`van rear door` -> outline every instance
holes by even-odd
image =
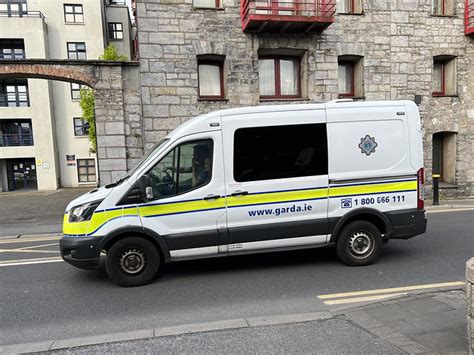
[[[281,248],[322,243],[326,242],[328,233],[327,212],[328,179],[327,170],[327,138],[325,109],[300,110],[240,115],[223,118],[223,134],[225,162],[225,181],[229,242],[228,249],[230,253],[252,250]]]

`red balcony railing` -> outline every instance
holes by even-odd
[[[241,0],[241,15],[243,31],[256,33],[261,32],[320,32],[334,22],[335,4],[335,0],[284,0],[280,1],[276,0]]]
[[[474,0],[466,0],[465,9],[465,34],[468,35],[474,35]]]

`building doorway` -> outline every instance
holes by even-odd
[[[25,158],[21,159],[7,159],[7,169],[8,189],[11,191],[18,190],[37,189],[37,180],[35,160],[34,158]]]
[[[456,133],[452,132],[439,132],[434,134],[433,135],[433,164],[432,166],[433,174],[440,174],[440,183],[443,185],[455,185],[455,174],[456,152]]]

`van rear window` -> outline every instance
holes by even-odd
[[[241,182],[323,175],[328,173],[327,142],[326,124],[304,124],[302,125],[293,125],[262,127],[243,128],[236,130],[234,137],[234,181]]]

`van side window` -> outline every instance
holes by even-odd
[[[327,140],[326,124],[304,124],[296,125],[244,128],[236,130],[234,137],[234,181],[241,182],[300,177],[307,176],[324,175],[328,174]]]
[[[149,173],[154,195],[157,199],[181,194],[208,184],[211,180],[212,174],[213,144],[212,139],[206,139],[187,142],[176,147],[171,151],[158,163],[151,169]]]

